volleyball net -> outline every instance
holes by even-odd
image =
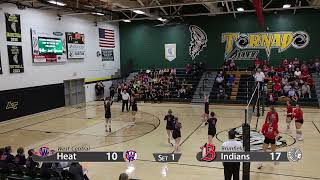
[[[245,108],[245,120],[243,126],[242,124],[243,142],[243,146],[245,151],[250,151],[250,133],[251,129],[250,127],[253,117],[257,117],[256,125],[255,125],[257,129],[258,120],[260,116],[263,112],[262,100],[262,84],[258,83],[256,83],[252,91],[250,99],[248,99],[248,102]],[[250,178],[250,162],[243,162],[243,180],[249,180]]]

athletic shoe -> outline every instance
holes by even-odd
[[[263,167],[262,163],[258,163],[258,167],[256,168],[261,169]]]
[[[207,123],[206,121],[205,126],[208,125],[208,121]]]
[[[303,137],[301,136],[296,139],[299,141],[303,141]]]
[[[111,132],[111,128],[109,128],[109,132]]]

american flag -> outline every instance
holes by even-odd
[[[115,48],[115,41],[114,34],[114,30],[106,29],[99,28],[99,43],[100,47],[109,48]]]

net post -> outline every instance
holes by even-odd
[[[244,151],[248,152],[249,150],[250,152],[250,125],[248,123],[244,123],[242,126],[243,134],[243,141]],[[250,178],[250,162],[245,162],[241,163],[243,164],[243,170],[242,179],[245,180],[249,180]]]

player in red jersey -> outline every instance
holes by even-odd
[[[290,124],[293,119],[293,108],[290,101],[287,101],[287,112],[286,116],[287,130],[288,132],[290,129]]]
[[[265,122],[266,122],[270,119],[271,119],[277,123],[277,125],[279,121],[279,117],[277,112],[276,111],[274,106],[270,106],[270,110],[267,114]]]
[[[278,128],[278,123],[271,118],[268,118],[263,125],[261,132],[265,137],[264,143],[262,146],[264,152],[266,152],[269,146],[270,143],[271,145],[271,151],[274,152],[275,152],[276,148],[276,139],[279,133]],[[259,163],[258,165],[258,169],[261,169],[262,167],[262,163]]]
[[[295,120],[296,132],[296,139],[300,141],[304,140],[303,139],[302,132],[301,128],[302,128],[303,121],[304,123],[303,116],[303,112],[298,104],[297,103],[295,110],[294,108],[293,115]]]

